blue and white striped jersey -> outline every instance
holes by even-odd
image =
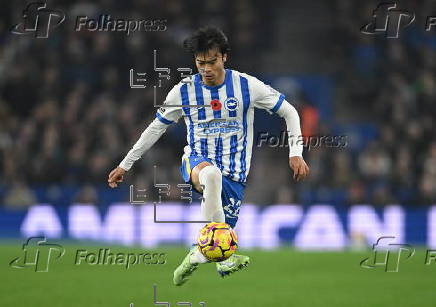
[[[253,143],[253,124],[255,107],[265,109],[275,114],[284,101],[284,96],[256,78],[234,70],[226,69],[225,80],[223,84],[216,86],[208,86],[202,83],[200,74],[194,75],[191,82],[186,79],[175,86],[167,95],[164,105],[180,105],[180,107],[161,107],[155,116],[164,124],[168,125],[183,117],[187,128],[187,144],[184,149],[184,157],[200,155],[211,159],[221,170],[223,175],[227,176],[234,181],[245,182],[249,172]],[[186,107],[189,106],[211,106],[211,102],[215,107]]]

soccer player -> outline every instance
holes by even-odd
[[[185,182],[191,183],[198,192],[203,194],[201,213],[206,220],[217,222],[225,222],[235,228],[243,196],[250,165],[253,143],[253,130],[254,108],[260,108],[276,114],[285,119],[289,138],[289,164],[297,181],[306,177],[310,170],[302,157],[302,142],[294,142],[291,137],[301,135],[299,116],[294,107],[286,101],[284,96],[256,78],[244,73],[224,68],[230,50],[227,38],[220,29],[213,27],[206,27],[198,30],[183,43],[184,47],[193,54],[198,71],[191,79],[187,78],[173,87],[167,96],[164,105],[176,105],[181,107],[163,107],[159,109],[153,122],[147,127],[133,147],[117,167],[109,173],[108,183],[113,188],[123,181],[123,176],[132,166],[161,136],[169,126],[183,116],[187,127],[187,141],[181,163],[181,173]],[[174,283],[181,286],[200,264],[208,261],[194,245],[174,273]],[[224,277],[240,270],[249,263],[249,257],[241,255],[233,254],[228,260],[216,264],[218,273]]]

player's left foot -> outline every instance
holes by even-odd
[[[190,260],[191,256],[195,251],[197,248],[197,246],[194,246],[187,255],[182,262],[176,269],[174,272],[174,276],[173,281],[176,286],[180,286],[184,284],[188,279],[187,277],[188,277],[198,268],[199,264],[197,263],[192,264]]]
[[[217,271],[220,275],[223,278],[243,269],[243,268],[247,267],[250,262],[250,260],[248,256],[233,254],[232,256],[227,259],[227,260],[216,263]]]

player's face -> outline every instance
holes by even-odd
[[[207,85],[213,86],[218,85],[224,82],[225,71],[224,68],[224,64],[226,61],[226,54],[223,54],[216,49],[212,49],[207,52],[208,53],[198,54],[195,56],[195,60],[197,68],[202,77],[203,82]]]

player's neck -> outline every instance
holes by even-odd
[[[211,81],[205,81],[203,77],[202,78],[203,85],[204,84],[208,86],[217,86],[223,84],[225,80],[226,71],[224,68],[220,74],[219,74],[215,80]]]

